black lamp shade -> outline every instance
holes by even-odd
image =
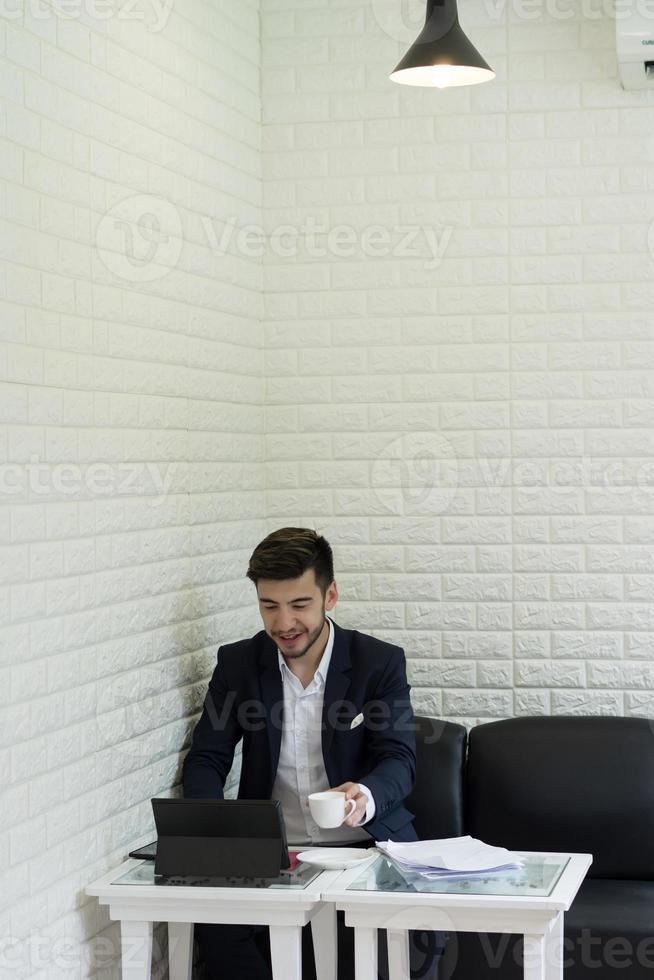
[[[390,75],[391,80],[403,84],[422,86],[447,87],[485,82],[495,77],[495,73],[481,56],[459,25],[456,0],[428,0],[425,26],[416,40]]]

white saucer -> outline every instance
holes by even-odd
[[[369,860],[373,856],[377,856],[379,852],[373,847],[368,849],[356,848],[346,848],[325,847],[302,851],[297,854],[298,861],[327,870],[334,870],[347,869]]]

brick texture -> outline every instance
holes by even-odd
[[[257,1],[212,3],[117,5],[109,17],[82,2],[57,15],[57,5],[16,5],[0,22],[0,142],[0,253],[0,588],[3,786],[0,813],[1,974],[20,980],[57,980],[117,976],[118,926],[82,889],[93,879],[120,862],[130,848],[154,839],[150,797],[178,793],[180,754],[203,698],[217,643],[256,629],[250,584],[242,578],[248,553],[265,529],[264,411],[261,256],[242,254],[225,234],[234,215],[251,224],[261,224],[260,33]],[[153,976],[165,973],[165,930],[157,931]]]
[[[99,15],[81,1],[70,17],[28,3],[0,19],[0,643],[3,786],[0,810],[0,954],[15,980],[103,980],[117,973],[118,930],[82,888],[152,836],[150,797],[179,792],[179,767],[219,644],[260,628],[244,572],[249,550],[268,529],[303,522],[324,532],[334,544],[341,596],[336,619],[405,646],[415,709],[470,724],[516,714],[589,713],[650,715],[653,706],[654,395],[652,93],[624,93],[617,80],[613,20],[599,5],[466,1],[461,22],[499,74],[492,84],[443,92],[396,87],[386,77],[419,29],[423,0],[218,0],[209,6],[192,0]],[[153,975],[165,974],[165,933],[158,931]]]
[[[463,26],[498,73],[489,85],[442,91],[395,86],[386,77],[418,31],[425,3],[262,0],[264,213],[270,242],[265,257],[268,488],[277,516],[320,526],[335,543],[341,593],[340,622],[369,629],[406,647],[415,707],[471,724],[503,716],[528,713],[650,714],[654,635],[651,543],[654,538],[654,381],[652,140],[652,93],[624,92],[618,83],[613,18],[586,4],[465,3],[459,8]]]

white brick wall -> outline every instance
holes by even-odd
[[[404,645],[417,709],[470,723],[519,713],[652,713],[654,484],[654,336],[652,276],[652,95],[623,92],[617,83],[612,20],[574,0],[560,17],[544,0],[542,8],[461,0],[461,19],[499,74],[491,85],[448,92],[400,89],[386,78],[423,16],[423,0],[262,0],[261,37],[258,1],[150,5],[105,20],[80,1],[76,16],[64,17],[38,5],[0,19],[0,260],[0,590],[3,786],[0,816],[2,966],[11,977],[48,980],[114,977],[117,930],[82,887],[152,835],[149,798],[177,791],[180,755],[199,707],[218,643],[255,631],[259,624],[244,571],[249,551],[267,529],[295,521],[319,527],[334,542],[341,593],[337,619]]]
[[[181,4],[144,4],[108,17],[92,16],[93,5],[80,2],[68,17],[40,4],[25,4],[25,15],[0,19],[0,142],[0,258],[0,599],[2,700],[2,801],[0,805],[0,975],[46,980],[116,976],[117,926],[82,889],[153,835],[150,796],[169,794],[179,779],[180,752],[202,699],[218,642],[256,629],[249,584],[243,578],[247,556],[265,528],[261,258],[219,248],[224,224],[234,216],[253,224],[261,222],[259,17],[257,0],[198,2]],[[163,933],[159,932],[155,975],[159,975]]]
[[[617,81],[613,20],[599,4],[529,5],[460,0],[461,22],[499,74],[492,84],[443,92],[395,86],[386,79],[424,17],[424,2],[263,0],[264,217],[272,240],[265,258],[268,517],[317,525],[335,542],[342,599],[338,619],[405,645],[416,708],[470,723],[519,713],[652,713],[654,540],[654,272],[653,93],[625,93]],[[288,252],[275,246],[284,224],[299,230]]]

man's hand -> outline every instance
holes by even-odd
[[[353,799],[356,801],[356,807],[344,822],[344,826],[355,827],[364,819],[368,800],[368,794],[362,792],[358,783],[346,782],[338,786],[332,787],[332,791],[345,792],[346,801]]]

